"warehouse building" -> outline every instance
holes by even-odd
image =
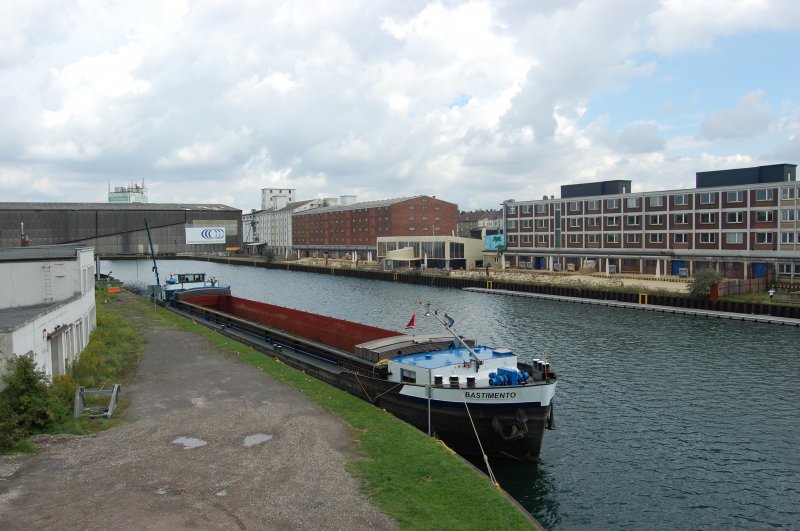
[[[220,254],[239,251],[242,247],[241,210],[218,204],[69,203],[0,203],[0,249],[32,245],[54,245],[67,244],[93,247],[97,256],[142,255],[150,252],[145,221],[149,225],[154,251],[160,255],[186,254]]]

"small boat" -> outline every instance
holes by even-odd
[[[538,460],[545,428],[554,429],[553,400],[557,379],[548,362],[536,359],[526,363],[510,350],[477,344],[458,335],[453,328],[453,319],[426,306],[425,315],[436,318],[448,333],[440,334],[404,333],[222,294],[204,293],[192,290],[176,294],[170,305],[173,309],[245,343],[317,378],[382,408],[442,441],[463,456],[497,456],[529,461]]]
[[[230,294],[230,286],[221,286],[217,278],[211,277],[207,278],[205,273],[182,273],[178,274],[171,274],[170,276],[161,287],[161,299],[168,303],[174,299],[177,293],[186,292],[192,292],[198,294]]]

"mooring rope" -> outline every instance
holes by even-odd
[[[474,432],[482,455],[491,481],[496,490],[500,490],[500,485],[499,485],[488,461],[488,457],[485,453],[469,409],[465,393],[462,388],[461,393],[462,397],[469,420]]]

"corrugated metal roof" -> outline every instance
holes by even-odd
[[[68,203],[46,202],[0,202],[0,210],[118,210],[141,211],[177,210],[182,211],[242,211],[240,209],[220,204],[186,204],[164,203]]]

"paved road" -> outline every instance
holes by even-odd
[[[38,455],[0,460],[0,529],[397,529],[397,524],[360,497],[358,483],[344,470],[354,445],[346,425],[303,396],[271,380],[259,370],[220,353],[198,336],[144,321],[148,344],[133,382],[122,391],[132,401],[126,416],[131,422],[91,437],[58,436],[41,439],[45,446]]]

